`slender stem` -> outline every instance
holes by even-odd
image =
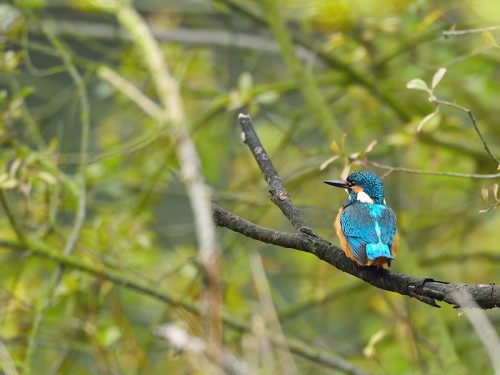
[[[233,214],[214,204],[213,206],[216,223],[220,226],[254,239],[282,247],[295,249],[310,253],[340,270],[356,277],[378,288],[415,298],[422,302],[435,307],[440,307],[436,301],[441,301],[456,307],[460,306],[452,294],[457,291],[467,291],[481,309],[500,308],[500,286],[493,284],[466,284],[450,283],[446,281],[439,281],[429,278],[416,277],[384,269],[377,270],[376,267],[360,267],[346,257],[342,250],[320,237],[315,238],[297,234],[279,232],[253,224]]]
[[[439,105],[439,104],[444,105],[458,109],[466,113],[470,118],[476,132],[480,138],[486,151],[490,157],[494,160],[497,165],[497,168],[500,168],[500,163],[499,159],[497,159],[488,146],[482,134],[477,125],[475,117],[471,110],[458,104],[454,103],[444,100],[438,99],[432,96],[431,101]]]
[[[293,375],[298,374],[298,369],[294,360],[289,351],[285,334],[280,324],[277,312],[272,300],[271,289],[263,265],[261,256],[257,253],[250,254],[250,264],[253,275],[255,287],[260,301],[261,310],[264,317],[268,332],[268,336],[274,336],[279,343],[278,351],[278,357],[280,361],[281,368],[280,372],[286,375]]]
[[[102,65],[97,72],[100,77],[111,84],[123,94],[133,101],[148,115],[156,119],[159,123],[163,123],[166,121],[165,112],[152,100],[144,94],[135,86],[110,68]]]
[[[495,179],[500,178],[500,173],[490,174],[474,174],[464,173],[445,171],[421,170],[402,167],[396,167],[387,165],[372,161],[366,160],[361,160],[354,163],[365,164],[370,165],[391,172],[401,172],[405,173],[414,174],[430,175],[452,177],[472,179]]]
[[[455,30],[444,31],[442,35],[446,38],[448,38],[452,36],[460,36],[468,34],[479,33],[481,33],[485,31],[493,31],[499,29],[500,29],[500,26],[494,26],[490,27],[473,29]]]
[[[12,228],[15,232],[18,238],[21,243],[25,243],[25,235],[21,227],[17,221],[17,219],[9,204],[4,190],[0,188],[0,201],[7,215],[7,217]]]
[[[247,144],[262,172],[265,180],[268,184],[270,188],[271,198],[273,202],[280,208],[283,213],[297,230],[307,229],[311,234],[312,232],[303,215],[293,204],[290,196],[286,190],[282,181],[275,169],[271,160],[255,131],[250,116],[242,114],[238,117],[242,131],[243,141]]]
[[[5,375],[18,375],[18,374],[15,363],[10,355],[8,350],[7,348],[1,339],[0,340],[0,364],[2,364],[2,368],[3,370]]]

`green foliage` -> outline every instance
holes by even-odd
[[[276,230],[291,231],[290,225],[269,200],[268,187],[240,136],[237,113],[250,113],[263,142],[295,203],[317,233],[337,243],[330,223],[345,196],[322,185],[322,179],[343,177],[352,169],[367,168],[383,176],[388,201],[397,213],[402,250],[392,269],[403,273],[461,283],[498,283],[498,178],[489,180],[417,173],[423,171],[484,175],[497,173],[498,163],[485,150],[480,133],[494,156],[500,157],[498,117],[498,35],[496,2],[430,2],[398,0],[372,1],[173,1],[167,5],[159,1],[133,2],[150,26],[173,77],[180,86],[184,114],[215,202],[250,221]],[[0,373],[106,374],[218,374],[211,357],[160,337],[158,328],[168,322],[181,330],[190,344],[206,339],[206,322],[199,316],[207,281],[198,258],[194,218],[176,150],[179,134],[169,121],[158,121],[162,101],[142,51],[119,27],[127,1],[54,2],[37,0],[0,4],[0,194],[3,209],[0,224]],[[304,373],[325,374],[345,372],[320,359],[333,354],[370,374],[493,373],[484,347],[464,317],[445,305],[438,311],[416,300],[380,291],[308,255],[267,245],[218,228],[222,251],[220,271],[224,317],[222,346],[258,374]],[[103,77],[104,66],[141,92],[153,112],[148,112],[127,89],[122,89]],[[85,189],[85,219],[71,255],[62,256],[76,227],[82,184]],[[288,362],[278,342],[282,334],[290,348],[294,364]],[[83,145],[86,114],[84,102],[89,103],[89,142]],[[257,253],[261,257],[267,281],[252,266]],[[268,281],[271,295],[262,294],[257,285]],[[498,310],[486,313],[494,325],[500,320]],[[454,36],[453,30],[479,29]]]

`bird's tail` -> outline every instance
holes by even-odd
[[[388,259],[393,259],[390,249],[388,245],[381,242],[380,242],[376,244],[371,243],[366,245],[366,254],[368,259],[370,260],[374,260],[380,257],[384,257]]]

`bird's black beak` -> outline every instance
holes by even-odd
[[[347,183],[346,181],[340,180],[325,180],[324,183],[329,185],[346,189],[351,189],[351,188]]]

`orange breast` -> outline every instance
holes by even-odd
[[[398,253],[399,241],[399,237],[397,233],[396,233],[393,238],[392,240],[391,253],[395,259]]]

